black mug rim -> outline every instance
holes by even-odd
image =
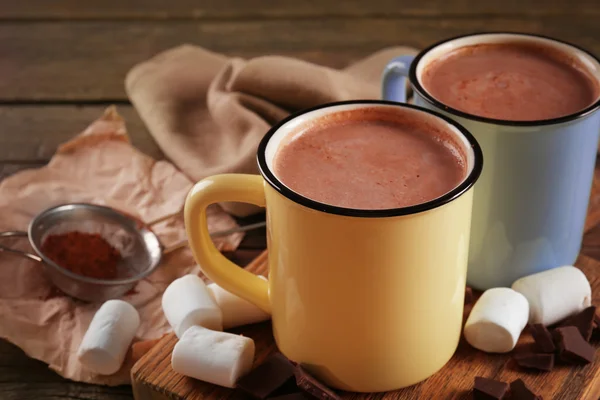
[[[483,154],[480,146],[472,134],[457,122],[437,112],[414,105],[382,100],[351,100],[328,103],[305,109],[290,115],[276,124],[268,131],[259,144],[257,152],[257,160],[260,173],[267,183],[283,196],[296,203],[311,209],[325,213],[352,217],[375,218],[403,216],[428,211],[442,206],[456,199],[469,190],[475,183],[481,174],[483,166]],[[274,174],[268,166],[266,159],[266,148],[273,135],[284,125],[290,121],[310,112],[317,110],[344,105],[381,105],[412,109],[432,115],[441,119],[445,122],[458,129],[467,141],[473,152],[473,167],[467,177],[458,185],[448,192],[441,196],[423,203],[405,207],[386,209],[373,209],[367,210],[341,207],[315,201],[292,190],[283,184]]]
[[[571,114],[560,117],[540,120],[522,121],[514,121],[502,119],[489,118],[465,112],[449,106],[436,99],[427,92],[417,77],[417,67],[422,58],[430,51],[441,45],[457,40],[471,37],[489,35],[510,35],[548,40],[571,47],[575,50],[580,52],[588,56],[594,60],[600,65],[600,59],[588,51],[572,43],[543,35],[518,32],[500,31],[491,31],[466,34],[453,37],[442,40],[431,45],[419,52],[412,61],[409,71],[408,78],[414,91],[432,105],[443,111],[458,117],[481,122],[498,125],[521,127],[529,127],[559,124],[573,121],[588,116],[600,108],[600,97],[590,105],[583,109]]]

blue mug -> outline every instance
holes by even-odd
[[[497,120],[473,115],[451,108],[432,97],[420,82],[423,69],[432,61],[452,50],[468,45],[503,42],[531,42],[559,49],[581,61],[600,85],[600,61],[588,52],[570,44],[541,36],[509,33],[483,33],[458,37],[438,43],[422,51],[416,56],[401,56],[391,61],[384,70],[382,86],[383,99],[406,103],[407,79],[414,92],[413,100],[415,104],[444,114],[462,125],[473,134],[482,147],[486,164],[475,189],[467,281],[472,287],[483,290],[493,287],[509,286],[520,277],[563,265],[574,263],[580,251],[593,177],[600,130],[600,98],[587,107],[571,115],[542,121],[513,121]]]

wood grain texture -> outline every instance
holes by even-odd
[[[541,33],[571,41],[600,55],[600,27],[597,16],[586,14],[574,17],[566,25],[564,16],[539,17],[535,19],[524,17],[370,18],[322,18],[258,20],[164,21],[79,21],[66,23],[44,22],[7,22],[0,24],[0,74],[5,78],[0,81],[0,102],[64,101],[126,101],[123,82],[127,72],[132,66],[153,56],[159,52],[184,43],[196,44],[224,54],[247,57],[269,54],[287,55],[329,66],[340,67],[387,46],[408,45],[420,48],[445,38],[466,33],[491,30]]]
[[[129,68],[161,51],[185,42],[200,45],[227,54],[248,57],[266,54],[284,54],[338,68],[384,46],[406,44],[420,47],[448,36],[482,30],[516,30],[553,35],[576,43],[600,54],[600,27],[597,23],[600,5],[596,0],[571,2],[560,0],[508,0],[500,2],[473,0],[436,0],[426,1],[398,0],[302,0],[265,1],[261,0],[143,0],[121,1],[36,0],[0,2],[0,104],[15,103],[24,108],[16,109],[9,107],[0,109],[0,161],[0,180],[22,169],[43,165],[57,144],[79,131],[110,101],[127,102],[122,83]],[[110,388],[69,382],[50,371],[43,363],[30,359],[21,351],[0,339],[0,400],[59,399],[131,399],[130,388]],[[253,232],[246,237],[241,250],[227,255],[243,266],[265,246],[264,234]],[[133,110],[130,114],[119,107],[127,119],[134,143],[146,153],[156,156],[151,138],[142,133],[143,128]],[[596,217],[591,217],[582,252],[600,258],[600,228],[594,228]],[[590,215],[596,209],[590,201]]]
[[[83,130],[93,121],[101,116],[107,105],[77,106],[71,105],[38,106],[30,105],[0,106],[0,121],[2,121],[2,134],[0,134],[0,163],[43,161],[48,161],[54,153],[58,145],[67,141]],[[164,156],[150,135],[133,107],[129,105],[120,105],[116,108],[125,120],[129,135],[134,146],[154,158],[160,159]]]
[[[584,237],[582,246],[581,253],[585,255],[595,259],[600,260],[600,227],[597,223],[593,228],[588,231]]]
[[[66,399],[97,400],[130,400],[132,396],[131,386],[123,386],[111,388],[100,386],[67,381],[49,369],[45,363],[27,357],[20,349],[0,338],[0,400],[62,400]]]
[[[594,363],[584,367],[560,366],[548,373],[539,373],[529,372],[519,369],[509,355],[492,355],[476,350],[461,339],[458,349],[448,364],[440,371],[422,383],[394,392],[375,394],[342,393],[343,399],[469,399],[475,376],[483,376],[508,382],[520,378],[537,393],[546,399],[563,400],[597,400],[600,395],[600,357],[596,357]],[[179,400],[230,399],[241,398],[233,390],[216,386],[177,374],[171,368],[170,362],[171,352],[178,339],[173,335],[169,335],[160,342],[135,365],[132,370],[133,389],[136,400],[152,400],[175,399]],[[255,363],[260,363],[276,349],[272,336],[270,322],[238,328],[235,332],[255,339],[256,349]],[[591,284],[594,295],[593,303],[600,304],[600,262],[582,255],[576,263],[586,274]],[[532,340],[529,334],[525,333],[518,344],[518,348],[531,344]],[[600,340],[595,340],[594,345],[600,347]],[[471,310],[467,306],[466,313]]]
[[[600,222],[600,163],[597,159],[596,162],[594,174],[588,207],[587,217],[584,230],[586,234],[595,229]],[[594,243],[592,241],[584,239],[584,247],[587,245],[591,245]],[[600,245],[600,241],[597,241],[598,245]]]
[[[156,19],[257,18],[300,18],[330,16],[352,16],[356,17],[377,16],[436,16],[459,15],[526,15],[530,16],[551,15],[573,15],[598,12],[595,0],[578,1],[575,8],[571,3],[560,0],[536,0],[495,2],[471,0],[432,0],[425,2],[409,0],[383,0],[366,2],[362,0],[347,0],[342,3],[334,0],[281,0],[275,1],[253,0],[183,0],[175,2],[165,2],[160,0],[132,1],[107,0],[93,3],[70,0],[49,1],[45,0],[29,0],[25,2],[11,2],[0,7],[0,18],[11,19]]]

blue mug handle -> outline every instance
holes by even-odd
[[[395,58],[387,64],[384,70],[382,80],[382,98],[386,100],[404,103],[407,103],[406,81],[408,77],[411,64],[415,57],[413,56],[407,55]]]

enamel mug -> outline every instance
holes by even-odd
[[[545,37],[523,34],[489,33],[463,36],[438,43],[420,52],[416,57],[402,56],[391,61],[383,72],[383,99],[406,102],[406,79],[414,90],[414,104],[442,113],[461,124],[473,134],[482,147],[486,162],[486,167],[475,190],[468,272],[468,284],[482,290],[494,287],[509,286],[520,277],[563,265],[573,265],[580,251],[593,176],[600,129],[600,99],[577,113],[563,117],[538,121],[505,121],[476,116],[448,107],[431,96],[421,83],[422,73],[431,61],[438,59],[448,52],[467,45],[503,42],[531,42],[556,48],[578,59],[600,83],[600,63],[593,55],[572,45]]]
[[[272,128],[260,143],[257,156],[261,175],[232,174],[209,177],[197,183],[190,192],[185,205],[185,223],[191,249],[204,274],[226,290],[255,304],[272,315],[272,327],[277,346],[284,355],[306,367],[312,374],[333,387],[349,391],[366,392],[388,391],[417,383],[438,371],[451,357],[456,350],[461,332],[472,204],[472,188],[482,169],[482,153],[474,138],[461,126],[447,118],[414,106],[388,102],[367,100],[336,103],[320,106],[288,117]],[[317,202],[291,190],[280,181],[273,170],[274,157],[281,144],[308,126],[331,114],[375,108],[380,112],[414,116],[447,129],[464,152],[467,166],[466,176],[457,186],[442,196],[418,205],[394,209],[366,210],[344,208]],[[227,260],[213,245],[206,225],[206,208],[211,204],[226,201],[244,202],[266,207],[269,274],[268,283]]]

